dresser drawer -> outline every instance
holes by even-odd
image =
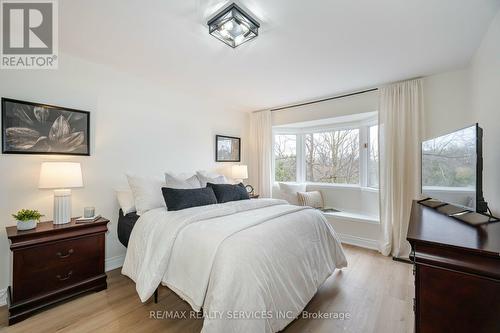
[[[59,267],[38,272],[36,275],[30,274],[19,280],[13,285],[13,299],[15,302],[20,301],[29,297],[30,298],[52,292],[78,283],[90,278],[98,276],[104,273],[95,260],[84,260],[84,261],[63,265]]]
[[[62,264],[74,263],[84,259],[97,258],[101,255],[102,247],[102,235],[98,235],[80,238],[65,240],[32,247],[19,250],[14,253],[17,263],[22,272],[34,272],[60,266]]]
[[[104,234],[99,234],[85,237],[55,242],[14,251],[13,292],[13,298],[14,302],[20,301],[26,298],[51,292],[77,283],[104,273]]]

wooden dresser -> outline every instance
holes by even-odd
[[[413,203],[407,239],[412,247],[411,257],[414,262],[415,286],[415,332],[431,333],[454,332],[480,333],[487,332],[500,332],[500,222],[492,223],[478,227],[470,226],[422,205],[415,201]]]
[[[106,276],[104,268],[105,250],[105,234],[109,220],[102,218],[95,222],[84,224],[76,224],[74,220],[69,223],[61,225],[55,225],[50,222],[40,222],[36,229],[25,231],[18,231],[15,226],[6,228],[7,236],[11,243],[10,248],[12,252],[12,276],[8,294],[9,318],[9,324],[13,324],[26,318],[35,312],[45,307],[88,291],[99,291],[107,288]]]

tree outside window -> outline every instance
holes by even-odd
[[[359,184],[359,129],[350,129],[348,130],[341,130],[318,133],[305,134],[305,151],[306,173],[306,181],[312,182],[346,184]]]
[[[297,165],[296,142],[296,135],[275,135],[274,151],[275,159],[275,181],[288,182],[296,181],[297,177]]]

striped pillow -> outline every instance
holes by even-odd
[[[297,193],[299,205],[302,206],[309,206],[315,208],[323,208],[324,204],[322,195],[320,191],[312,191],[310,192],[299,192]]]

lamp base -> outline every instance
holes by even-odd
[[[54,209],[53,224],[63,224],[71,222],[71,214],[72,210],[71,203],[71,189],[64,189],[60,190],[54,190]]]

